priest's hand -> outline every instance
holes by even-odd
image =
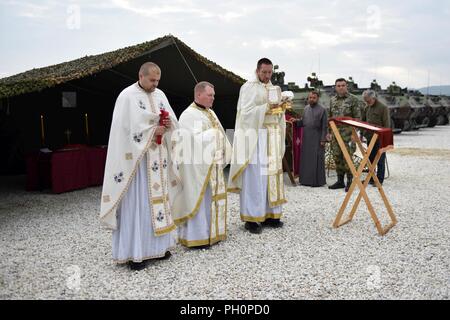
[[[332,138],[332,136],[329,132],[326,136],[326,140],[329,142],[331,142]]]
[[[171,127],[172,123],[170,118],[164,118],[163,120],[163,124],[165,128],[169,129]]]
[[[321,147],[325,147],[325,146],[327,142],[325,141],[321,141],[320,143]]]
[[[155,138],[159,135],[163,135],[165,133],[166,129],[166,127],[164,126],[158,126],[155,130],[154,136]]]

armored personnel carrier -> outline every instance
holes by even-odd
[[[444,124],[449,124],[450,122],[450,97],[446,96],[440,96],[439,98],[439,102],[441,106],[445,108],[442,115],[443,115]]]
[[[450,97],[448,96],[441,96],[440,103],[444,106],[445,106],[447,113],[446,111],[447,119],[447,124],[449,124],[450,122]]]
[[[411,112],[408,107],[401,107],[399,103],[400,99],[399,98],[401,91],[397,94],[387,94],[387,92],[380,87],[375,78],[370,85],[370,89],[375,91],[378,95],[378,99],[389,108],[391,120],[391,127],[394,133],[399,133],[403,131],[409,129],[409,116]]]
[[[395,124],[395,127],[400,127],[404,131],[408,131],[412,130],[416,128],[416,124],[415,120],[417,113],[416,111],[409,101],[409,99],[406,95],[407,89],[403,89],[394,82],[385,90],[384,89],[382,96],[385,100],[390,109],[391,113],[391,118]]]
[[[413,118],[414,117],[414,129],[426,128],[430,124],[433,111],[432,108],[426,105],[423,95],[417,91],[409,91],[407,95],[409,98],[408,102],[414,110]]]
[[[274,65],[274,72],[272,76],[272,84],[280,86],[283,91],[288,90],[294,93],[293,105],[293,109],[288,112],[295,116],[299,116],[303,114],[304,109],[307,104],[307,100],[309,92],[314,91],[319,92],[320,98],[320,102],[325,108],[329,107],[331,96],[324,90],[324,86],[322,81],[318,79],[316,73],[312,73],[311,76],[307,77],[307,83],[302,87],[298,86],[295,82],[291,82],[285,83],[284,78],[285,73],[278,71],[279,69],[278,65]]]
[[[442,107],[439,103],[437,103],[433,100],[431,96],[424,96],[423,98],[424,104],[426,108],[431,108],[430,115],[430,120],[428,126],[429,127],[433,127],[440,124],[439,123],[440,113],[441,113]]]
[[[448,112],[447,107],[448,107],[445,100],[445,97],[437,96],[433,95],[435,96],[429,96],[429,100],[434,104],[437,106],[437,121],[436,125],[447,125],[449,122]]]

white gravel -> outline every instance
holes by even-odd
[[[385,183],[385,190],[390,199],[399,223],[384,237],[379,236],[365,207],[361,206],[353,222],[338,229],[333,229],[331,225],[344,196],[343,190],[337,192],[323,188],[292,187],[286,179],[289,203],[285,206],[284,227],[280,230],[265,229],[261,235],[253,235],[245,232],[239,218],[238,196],[231,194],[229,204],[229,239],[208,250],[190,251],[178,246],[170,260],[151,263],[144,271],[136,272],[114,264],[111,258],[111,233],[100,228],[98,214],[100,187],[58,195],[37,192],[31,193],[23,191],[24,177],[1,177],[0,198],[0,299],[317,299],[449,299],[450,285],[450,125],[395,135],[395,143],[398,148],[388,155],[390,176]],[[433,149],[423,157],[417,148]],[[375,200],[377,195],[375,188],[369,188],[369,195]],[[377,208],[382,209],[380,199],[374,201]],[[327,182],[335,182],[332,175]]]

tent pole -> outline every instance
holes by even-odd
[[[135,79],[130,77],[129,76],[122,73],[118,71],[111,68],[112,69],[106,69],[109,71],[124,78],[128,80],[135,81]]]
[[[174,44],[181,56],[183,60],[191,74],[195,81],[195,83],[198,83],[198,81],[189,65],[186,60],[184,56],[178,46],[175,40],[176,39],[172,39]]]

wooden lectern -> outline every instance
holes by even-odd
[[[376,166],[382,154],[387,151],[393,149],[393,133],[391,128],[381,128],[349,117],[329,118],[329,124],[343,153],[345,159],[354,177],[351,185],[333,223],[333,227],[337,228],[351,221],[352,220],[361,201],[361,197],[365,200],[367,207],[380,235],[385,235],[397,222],[391,206],[381,185],[375,173]],[[383,200],[392,223],[383,228],[368,197],[366,192],[366,188],[369,184],[370,178],[372,178]],[[363,158],[357,170],[341,136],[337,126],[351,126],[353,139],[357,143],[363,154]],[[355,128],[371,131],[373,136],[366,150],[365,150],[357,133]],[[343,215],[347,207],[352,194],[357,185],[360,191],[347,219],[341,221]],[[372,164],[369,157],[378,138],[380,147]],[[361,182],[361,175],[367,163],[369,171],[364,183]]]

